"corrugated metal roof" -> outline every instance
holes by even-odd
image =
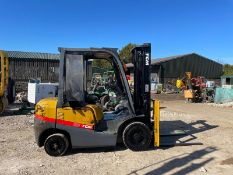
[[[30,52],[14,51],[5,51],[8,53],[8,57],[10,58],[23,59],[23,58],[30,59],[43,59],[56,60],[60,60],[60,54],[45,53],[35,52]]]
[[[181,58],[185,56],[188,56],[196,53],[188,53],[190,54],[186,54],[173,56],[162,58],[152,59],[151,61],[151,65],[153,65],[160,64],[160,63],[176,59]],[[131,63],[127,63],[126,66],[129,68],[131,68],[135,66]]]
[[[158,64],[172,60],[178,59],[188,56],[195,55],[206,59],[210,60],[215,63],[220,64],[222,63],[220,63],[208,58],[196,53],[189,53],[187,54],[179,55],[167,57],[163,58],[153,59],[151,64],[153,65],[154,63],[154,65]]]
[[[187,53],[189,54],[185,54],[173,56],[162,58],[152,59],[151,61],[151,65],[160,65],[158,64],[162,63],[173,60],[182,58],[187,56],[196,55],[207,59],[209,59],[205,57],[195,53]],[[131,63],[129,63],[125,65],[129,68],[131,68],[135,66]],[[212,60],[211,61],[218,63],[216,61]],[[219,62],[218,64],[220,64]]]
[[[199,55],[195,53],[188,53],[190,54],[185,54],[173,56],[162,58],[152,59],[151,65],[152,63],[152,65],[155,64],[160,64],[160,63],[172,60],[181,58],[187,56],[194,55],[192,54]]]

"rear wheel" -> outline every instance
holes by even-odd
[[[65,154],[69,146],[69,142],[67,138],[64,134],[58,133],[50,135],[47,139],[46,139],[44,144],[44,148],[47,154],[51,156],[61,156]]]
[[[150,130],[148,127],[148,126],[141,122],[133,122],[126,127],[123,132],[123,141],[126,147],[131,150],[136,151],[142,151],[148,149],[148,148],[150,145],[151,141],[151,137]]]

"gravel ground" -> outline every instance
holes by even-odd
[[[124,174],[130,174],[134,175],[145,174],[199,174],[232,174],[233,170],[233,108],[217,108],[212,106],[200,104],[188,104],[181,100],[174,97],[174,101],[170,96],[168,101],[162,99],[161,104],[161,128],[162,132],[174,129],[186,130],[188,136],[170,137],[162,141],[179,142],[184,142],[193,143],[202,142],[203,145],[180,146],[170,147],[162,147],[158,149],[151,148],[147,151],[139,152],[133,152],[121,146],[114,148],[75,149],[71,151],[68,155],[61,157],[50,157],[44,152],[43,148],[39,148],[34,141],[33,124],[33,116],[20,115],[14,116],[4,116],[0,117],[0,174],[6,175],[9,174],[115,174],[119,175]]]
[[[208,103],[206,104],[212,106],[216,107],[220,107],[225,108],[229,107],[233,108],[233,102],[226,102],[228,103],[218,104],[212,103]]]

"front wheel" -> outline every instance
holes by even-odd
[[[61,156],[65,154],[69,146],[69,142],[67,138],[64,134],[58,133],[50,135],[47,139],[46,139],[44,144],[44,148],[47,154],[51,156]]]
[[[151,139],[151,135],[150,130],[148,127],[148,126],[141,122],[133,122],[126,127],[123,132],[123,141],[126,147],[131,150],[136,151],[142,151],[148,149],[149,145],[150,147]]]

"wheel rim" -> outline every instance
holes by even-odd
[[[129,134],[129,139],[131,143],[131,144],[138,145],[144,145],[146,144],[148,139],[146,138],[148,137],[146,133],[141,130],[142,129],[138,127],[133,129],[132,129]]]
[[[49,143],[48,146],[49,151],[54,155],[60,155],[64,151],[66,146],[64,140],[58,137],[54,137],[52,138],[51,138]]]

